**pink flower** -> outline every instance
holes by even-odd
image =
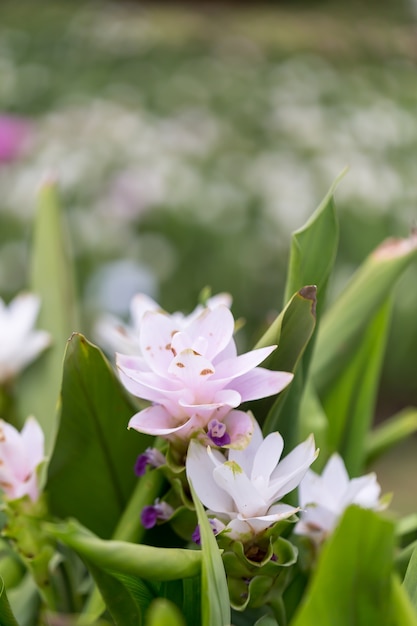
[[[12,500],[28,495],[32,501],[37,501],[39,494],[39,489],[36,469],[44,458],[44,436],[41,428],[34,417],[29,417],[26,422],[21,432],[5,421],[0,420],[0,487],[7,499]]]
[[[234,320],[231,312],[226,306],[221,305],[211,309],[206,307],[188,322],[184,331],[181,326],[181,321],[162,312],[148,311],[142,318],[139,341],[142,356],[117,355],[117,362],[122,382],[131,394],[154,403],[132,417],[128,426],[144,433],[186,442],[194,432],[206,429],[211,443],[230,441],[222,444],[241,448],[247,444],[253,430],[252,419],[247,413],[235,410],[241,403],[276,394],[286,387],[293,378],[293,373],[271,371],[257,366],[277,347],[273,346],[259,349],[237,356],[236,346],[233,338]]]
[[[21,154],[30,133],[30,124],[25,120],[9,115],[0,115],[0,162],[10,162],[16,160]]]

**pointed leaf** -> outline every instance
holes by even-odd
[[[323,549],[303,603],[290,626],[310,626],[315,623],[324,626],[368,626],[372,624],[389,625],[391,577],[394,542],[394,529],[392,524],[371,511],[350,507],[346,512],[335,532]]]
[[[74,334],[68,343],[65,359],[62,390],[60,426],[55,449],[49,468],[48,493],[52,512],[61,517],[74,516],[95,532],[105,537],[110,537],[125,508],[137,480],[133,469],[137,456],[150,444],[151,438],[126,429],[129,419],[134,411],[112,369],[98,348],[89,343],[82,335]]]
[[[278,344],[278,347],[263,364],[271,369],[294,372],[314,331],[316,319],[316,288],[312,286],[307,286],[294,294],[284,309],[258,343],[256,347],[262,347],[268,345]],[[276,400],[268,399],[259,404],[264,412],[268,411],[268,415],[263,428],[265,435],[276,430],[281,430],[285,438],[292,439],[296,430],[297,422],[296,417],[300,395],[292,396],[291,389],[294,384],[294,380],[290,387],[279,395]],[[280,419],[284,405],[286,407],[285,420]],[[259,420],[259,410],[253,409]],[[286,409],[291,405],[291,412]],[[292,397],[288,403],[288,395]]]
[[[288,302],[291,295],[307,284],[315,284],[317,289],[319,309],[322,305],[327,281],[333,266],[337,250],[338,240],[338,225],[335,210],[333,194],[344,173],[344,171],[335,181],[320,205],[303,227],[293,233],[291,246],[289,266],[286,284],[284,302]]]
[[[46,182],[39,192],[39,205],[35,223],[31,264],[30,289],[41,297],[41,308],[38,320],[38,327],[49,332],[52,338],[52,344],[36,364],[25,371],[19,384],[19,399],[21,416],[23,420],[29,415],[34,414],[44,430],[46,455],[50,457],[53,448],[57,430],[57,406],[62,374],[62,365],[66,342],[73,331],[79,330],[73,274],[69,256],[67,239],[55,186],[52,182]]]
[[[397,576],[393,576],[392,585],[392,596],[391,605],[392,618],[389,626],[417,626],[417,614],[415,610],[415,603],[413,610],[413,605],[409,598],[406,591],[399,581]]]
[[[190,487],[193,500],[196,509],[198,522],[200,530],[202,561],[202,626],[230,626],[231,620],[231,613],[227,582],[221,554],[208,519],[203,507],[190,482]]]

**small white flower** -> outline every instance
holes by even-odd
[[[246,541],[259,534],[278,521],[289,517],[298,511],[298,508],[278,502],[287,494],[297,487],[317,455],[312,435],[280,461],[284,443],[281,435],[277,432],[272,433],[263,439],[260,427],[254,419],[254,433],[248,446],[242,450],[229,449],[228,459],[218,451],[206,448],[193,439],[190,443],[186,464],[187,475],[200,499],[209,510],[208,514],[228,523],[224,530],[231,538]]]
[[[24,293],[17,296],[7,307],[2,299],[0,299],[0,384],[12,379],[44,350],[50,344],[50,335],[45,331],[33,329],[38,313],[40,305],[40,300],[36,295],[29,293]]]
[[[375,473],[373,473],[350,480],[343,461],[341,457],[336,453],[331,456],[324,469],[321,476],[310,470],[306,474],[299,487],[300,520],[297,524],[294,532],[309,536],[320,544],[333,530],[346,508],[352,504],[368,509],[380,510],[384,507],[379,500],[381,488],[377,481]]]
[[[36,470],[38,466],[44,459],[44,434],[35,417],[29,417],[26,422],[21,432],[5,421],[0,420],[0,488],[8,500],[13,500],[28,495],[32,501],[37,501],[39,494],[39,488]]]

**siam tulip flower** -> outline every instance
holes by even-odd
[[[321,476],[310,470],[306,474],[299,487],[299,501],[301,509],[301,518],[293,531],[298,534],[307,535],[319,544],[332,532],[343,513],[349,505],[354,504],[364,508],[377,510],[385,507],[379,500],[381,490],[374,473],[363,476],[350,480],[343,461],[341,457],[336,453],[331,456],[324,469]]]
[[[204,431],[213,445],[246,446],[252,433],[252,418],[245,412],[234,410],[243,402],[258,399],[278,393],[289,384],[293,377],[292,373],[272,371],[257,366],[277,347],[272,346],[259,349],[237,356],[236,346],[233,339],[234,321],[232,314],[226,306],[220,305],[212,309],[205,308],[182,327],[177,318],[158,311],[149,311],[143,316],[140,331],[140,345],[142,356],[133,356],[118,354],[116,359],[122,383],[132,394],[154,404],[131,417],[129,427],[148,434],[161,436],[183,444],[197,431]]]
[[[7,499],[12,500],[28,495],[33,502],[39,498],[39,487],[36,469],[44,459],[44,438],[43,431],[34,417],[29,417],[26,422],[21,432],[5,421],[0,420],[0,487]]]
[[[117,352],[133,355],[141,355],[140,336],[140,331],[142,319],[144,315],[147,311],[158,311],[163,312],[159,305],[151,298],[145,294],[139,293],[132,298],[130,305],[130,314],[131,322],[128,326],[115,316],[107,315],[103,315],[98,321],[95,327],[95,333],[97,340],[107,351],[112,353]],[[185,330],[190,323],[204,310],[203,305],[198,305],[189,316],[177,311],[170,316],[174,322],[178,330]],[[212,309],[222,304],[230,308],[231,304],[231,296],[226,293],[221,293],[208,299],[206,304],[207,308]]]
[[[282,498],[297,487],[311,464],[317,456],[318,452],[315,448],[314,439],[312,435],[281,460],[284,443],[279,432],[270,433],[264,440],[259,426],[255,421],[253,436],[248,446],[242,450],[228,450],[228,459],[219,451],[204,447],[194,439],[190,442],[186,463],[187,476],[203,504],[209,509],[208,515],[218,522],[226,523],[225,529],[220,532],[228,533],[229,538],[248,542],[277,522],[290,517],[300,509],[281,502]]]
[[[50,344],[50,335],[45,331],[32,329],[39,311],[40,301],[36,295],[29,293],[24,293],[17,296],[7,307],[1,298],[0,301],[0,384],[5,383],[12,379],[44,350]]]

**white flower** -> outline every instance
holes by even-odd
[[[130,305],[130,324],[126,324],[117,317],[110,315],[104,315],[97,321],[94,331],[96,337],[99,344],[110,353],[115,352],[131,355],[142,355],[140,343],[140,331],[142,320],[146,312],[151,311],[163,311],[158,303],[144,293],[138,293],[132,299]],[[204,309],[203,305],[198,305],[190,315],[185,315],[180,312],[176,312],[170,315],[170,317],[176,325],[179,330],[185,330],[191,323]],[[220,305],[224,305],[230,308],[231,304],[231,296],[226,293],[221,293],[208,299],[206,304],[206,308],[213,309]]]
[[[280,461],[284,443],[279,432],[270,433],[264,440],[259,426],[254,419],[254,433],[248,446],[242,450],[229,449],[228,459],[218,451],[203,446],[195,440],[191,440],[187,456],[186,467],[187,475],[200,499],[209,510],[208,514],[227,523],[225,530],[231,538],[246,541],[261,533],[271,525],[296,513],[299,509],[279,501],[287,494],[297,487],[308,468],[317,456],[314,439],[312,435]]]
[[[341,457],[336,453],[331,456],[324,469],[321,476],[310,470],[306,474],[299,487],[299,499],[301,520],[296,525],[295,530],[297,534],[307,535],[319,543],[331,533],[345,510],[350,504],[355,504],[363,508],[378,510],[384,508],[379,499],[381,489],[374,473],[373,473],[350,480],[343,461]]]
[[[0,384],[12,379],[44,350],[50,344],[50,335],[45,331],[33,329],[39,309],[40,301],[36,295],[29,293],[24,293],[17,296],[7,307],[2,299],[0,299]]]
[[[39,494],[39,489],[36,468],[44,459],[44,438],[43,431],[34,417],[29,417],[26,422],[21,432],[5,421],[0,420],[0,488],[4,493],[7,499],[12,500],[28,495],[32,501],[37,501]]]

